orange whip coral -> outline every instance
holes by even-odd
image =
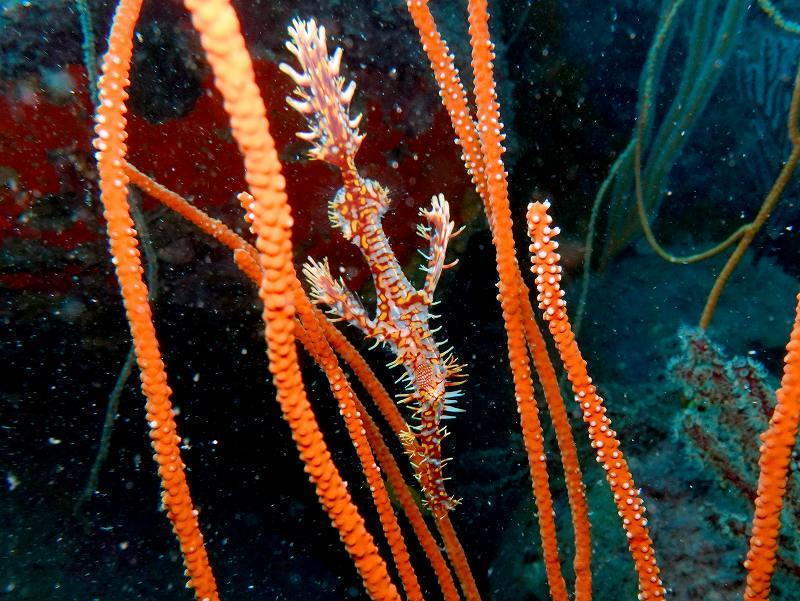
[[[590,528],[583,484],[574,441],[553,368],[546,351],[544,340],[534,319],[528,291],[514,256],[513,261],[505,263],[508,288],[501,286],[500,299],[517,297],[519,304],[511,311],[503,311],[506,328],[516,333],[509,336],[509,357],[518,356],[520,345],[518,333],[524,331],[525,340],[544,388],[546,400],[556,432],[572,512],[576,549],[574,564],[576,577],[575,592],[578,600],[591,598],[591,555]],[[488,183],[489,175],[477,125],[471,117],[463,87],[446,43],[438,32],[426,0],[408,1],[408,8],[420,33],[423,48],[427,53],[439,87],[442,100],[450,115],[466,167],[483,201],[496,244],[498,239],[503,239],[502,251],[498,248],[498,262],[501,252],[512,252],[513,242],[499,227],[495,217],[494,204],[498,199],[492,201]],[[556,599],[566,599],[566,591],[558,564],[558,552],[554,529],[549,516],[550,494],[540,446],[541,428],[532,394],[521,395],[518,388],[517,397],[530,463],[535,497],[540,505],[539,518],[548,575]],[[524,390],[532,390],[529,370],[512,361],[515,383],[521,383]],[[471,14],[478,20],[489,17],[483,6],[470,5]],[[470,31],[487,36],[483,42],[473,42],[473,47],[489,44],[488,29],[480,28]],[[500,161],[500,169],[493,172],[495,181],[505,181],[505,173]],[[499,124],[499,113],[495,104],[492,119]],[[488,60],[486,54],[478,52],[479,64]],[[497,160],[502,154],[502,147],[490,138],[489,143],[501,148]],[[489,73],[484,75],[484,81],[492,81]],[[504,134],[498,133],[497,139],[502,141]]]
[[[530,248],[538,293],[537,299],[568,375],[576,400],[581,406],[584,421],[588,426],[590,439],[598,460],[604,470],[628,539],[629,549],[634,560],[639,577],[640,599],[661,598],[665,594],[647,525],[643,503],[619,444],[616,433],[612,428],[604,404],[587,372],[586,363],[580,352],[566,312],[566,306],[560,286],[561,270],[555,237],[559,232],[558,228],[551,228],[552,219],[547,211],[551,203],[532,202],[528,208],[528,231],[532,243]]]
[[[760,470],[750,544],[745,566],[748,571],[744,600],[768,600],[778,545],[777,541],[780,528],[780,516],[787,483],[788,468],[793,449],[797,441],[798,425],[800,421],[800,294],[798,301],[795,319],[787,350],[783,375],[780,388],[777,392],[777,404],[770,420],[768,430],[761,436],[763,443],[759,462]]]
[[[218,599],[216,583],[210,566],[187,483],[179,449],[180,439],[177,434],[167,378],[153,324],[134,226],[127,200],[127,176],[124,171],[126,148],[125,114],[133,32],[141,6],[141,0],[122,0],[116,11],[109,39],[109,48],[103,60],[102,73],[98,83],[100,102],[96,117],[96,137],[94,143],[98,165],[100,187],[111,251],[132,335],[144,393],[151,440],[163,487],[162,500],[181,546],[190,586],[195,589],[198,599],[213,601]]]

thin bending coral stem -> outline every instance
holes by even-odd
[[[127,197],[127,177],[122,169],[126,153],[126,89],[129,84],[133,32],[140,12],[141,0],[121,0],[115,13],[109,38],[109,49],[103,59],[102,74],[98,83],[100,101],[96,117],[96,137],[93,143],[97,151],[99,183],[112,254],[139,365],[152,444],[162,483],[162,500],[179,541],[190,585],[198,600],[218,601],[217,586],[210,566],[187,482],[179,447],[180,443],[170,398],[171,394],[154,327],[136,236]]]
[[[455,570],[463,591],[465,598],[469,601],[480,601],[481,598],[463,549],[453,526],[449,514],[436,520],[437,527],[443,540],[452,564]]]
[[[458,601],[460,597],[454,580],[449,568],[436,540],[427,526],[422,513],[411,492],[411,488],[406,482],[399,467],[390,450],[384,441],[379,429],[365,408],[356,397],[356,406],[361,414],[369,443],[377,457],[382,470],[393,489],[395,496],[412,528],[419,543],[429,560],[439,582],[445,601]],[[446,542],[445,546],[450,549]]]
[[[651,538],[648,531],[644,505],[620,446],[617,436],[606,413],[606,408],[588,374],[586,365],[578,346],[566,312],[566,306],[560,286],[561,270],[559,263],[558,244],[554,239],[560,230],[551,226],[552,220],[548,213],[549,202],[529,204],[527,218],[531,247],[532,270],[536,275],[537,299],[570,380],[576,401],[580,404],[597,460],[603,467],[628,539],[629,550],[633,559],[639,580],[639,598],[644,601],[664,598],[665,590],[661,581]]]
[[[327,320],[319,319],[326,337],[335,350],[346,362],[373,399],[384,418],[398,437],[407,427],[397,407],[363,358],[342,334]],[[451,562],[454,567],[463,592],[468,601],[479,601],[480,596],[465,554],[452,526],[448,515],[436,520]],[[446,596],[448,595],[447,583],[442,577],[451,578],[448,570],[446,575],[440,572],[438,561],[435,557],[438,553],[438,549],[430,548],[427,538],[420,535],[420,531],[406,508],[406,503],[402,502],[404,510],[435,570]],[[419,461],[421,456],[419,449],[410,449],[411,462]]]
[[[515,264],[513,274],[518,292],[527,341],[535,367],[545,390],[545,397],[557,437],[571,510],[575,540],[575,556],[574,560],[576,601],[590,601],[592,594],[590,525],[582,475],[577,457],[577,450],[552,364],[546,350],[541,332],[535,320],[528,289],[523,280],[519,266]],[[438,31],[426,0],[408,0],[407,5],[434,73],[443,103],[450,117],[467,171],[484,203],[485,210],[492,230],[496,228],[487,191],[485,163],[476,124],[471,116],[465,92],[447,44]],[[531,461],[540,461],[538,457],[530,457]]]
[[[766,432],[760,436],[763,442],[759,462],[760,470],[749,550],[744,564],[747,571],[746,589],[744,595],[744,601],[768,601],[778,544],[781,512],[786,489],[789,464],[797,440],[798,424],[800,420],[800,294],[798,294],[795,319],[787,349],[781,386],[777,392],[777,403]]]
[[[428,0],[407,0],[407,7],[418,31],[423,48],[427,55],[437,84],[442,102],[448,112],[453,129],[457,136],[456,143],[461,147],[463,160],[468,173],[487,210],[491,211],[491,206],[488,202],[484,160],[480,144],[480,140],[463,85],[448,46],[439,32],[428,4]],[[492,217],[489,212],[487,216],[491,222]]]
[[[270,368],[283,414],[291,428],[293,437],[321,503],[331,518],[364,581],[368,593],[374,599],[399,599],[399,594],[391,581],[385,564],[333,462],[307,398],[299,367],[294,338],[295,316],[294,292],[300,286],[292,262],[291,217],[280,165],[266,117],[266,110],[255,81],[252,62],[241,34],[237,15],[228,0],[186,0],[185,5],[191,14],[194,27],[200,33],[201,43],[214,73],[215,85],[223,97],[226,112],[230,115],[232,134],[244,158],[246,180],[255,202],[251,203],[256,244],[263,273],[259,293],[264,304],[263,317],[265,323]]]
[[[769,217],[772,211],[780,199],[782,194],[795,172],[800,161],[800,130],[798,126],[798,114],[800,110],[800,63],[798,63],[787,121],[788,134],[792,147],[791,151],[772,187],[765,198],[754,220],[746,226],[746,230],[740,240],[736,248],[718,275],[707,299],[699,324],[702,329],[708,329],[720,296],[728,280],[755,237]]]
[[[373,400],[381,415],[403,446],[410,458],[412,465],[418,465],[423,459],[422,451],[418,442],[404,437],[403,434],[408,431],[409,427],[400,412],[397,405],[362,356],[349,342],[346,338],[329,320],[320,318],[319,320],[328,341],[335,351],[348,365]],[[320,317],[325,316],[317,310]]]
[[[542,333],[535,320],[527,286],[520,295],[524,315],[523,320],[529,350],[544,393],[545,399],[558,444],[572,516],[575,550],[573,565],[575,573],[575,601],[592,601],[591,549],[591,525],[589,519],[589,510],[575,442],[557,376]]]
[[[492,233],[497,256],[501,305],[508,341],[509,358],[521,419],[524,442],[529,456],[543,548],[544,561],[552,596],[557,601],[566,601],[568,597],[560,565],[553,506],[545,460],[542,431],[534,398],[519,293],[519,284],[508,193],[507,175],[503,164],[502,129],[496,95],[492,64],[495,57],[489,33],[487,4],[485,0],[471,0],[468,4],[470,41],[472,49],[472,62],[478,133],[480,137],[488,195],[494,227]]]
[[[772,19],[776,26],[790,33],[796,34],[800,34],[800,21],[794,21],[789,19],[773,4],[771,0],[758,0],[758,3],[762,10]]]
[[[242,237],[221,221],[214,218],[196,207],[179,195],[140,171],[133,165],[126,161],[124,165],[124,169],[132,184],[159,202],[191,223],[199,229],[212,237],[231,250],[241,249],[246,251],[257,259],[257,250]]]
[[[391,453],[384,443],[379,430],[363,406],[358,409],[362,416],[367,436],[383,470],[394,490],[399,502],[435,572],[446,600],[451,601],[459,598],[452,576],[436,542],[426,524],[419,508],[413,498]],[[316,316],[328,342],[345,361],[373,399],[384,417],[398,435],[407,429],[405,422],[390,397],[363,358],[338,330],[315,308]],[[480,600],[475,583],[465,555],[456,536],[448,538],[443,537],[444,543],[467,600]],[[437,520],[437,524],[443,521],[449,522],[449,516]],[[420,454],[412,451],[412,460]],[[354,397],[357,407],[362,404]]]
[[[411,489],[406,482],[398,465],[384,441],[379,429],[355,394],[354,399],[357,411],[361,414],[367,438],[371,447],[378,458],[379,463],[394,491],[395,495],[419,542],[426,554],[439,581],[442,592],[446,601],[456,601],[460,598],[451,573],[436,541],[427,526],[421,511],[411,493]],[[315,309],[320,323],[330,325],[322,313]],[[312,349],[306,344],[305,337],[302,342],[311,353]],[[322,366],[323,357],[314,359]]]
[[[368,440],[365,423],[366,413],[355,395],[340,366],[337,358],[327,341],[318,320],[311,302],[299,286],[295,292],[295,300],[304,333],[304,345],[326,375],[360,462],[368,484],[386,538],[389,544],[404,589],[409,600],[422,600],[423,596],[404,540],[384,482],[372,451],[373,447]]]
[[[257,285],[262,280],[257,249],[222,222],[212,217],[179,195],[140,171],[127,161],[124,166],[131,182],[154,199],[173,211],[234,252],[235,261],[242,271]],[[327,340],[338,354],[345,360],[375,401],[382,415],[397,436],[409,428],[396,405],[364,359],[339,331],[330,323],[318,309],[314,308],[314,312]],[[248,206],[253,202],[252,196],[247,193],[241,193],[242,203]]]
[[[675,0],[669,8],[661,21],[648,55],[644,70],[644,84],[639,115],[633,145],[633,158],[634,188],[638,218],[647,242],[660,258],[670,263],[686,265],[704,261],[721,253],[747,236],[752,224],[746,224],[741,226],[724,240],[710,248],[695,254],[683,256],[674,255],[668,251],[659,243],[652,229],[645,205],[642,169],[642,159],[645,134],[649,124],[656,77],[655,73],[659,54],[670,34],[684,0]]]

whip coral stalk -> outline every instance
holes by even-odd
[[[628,544],[639,578],[640,600],[660,599],[665,595],[647,525],[644,505],[609,419],[604,404],[587,372],[586,364],[580,352],[566,312],[566,305],[560,285],[561,275],[560,256],[556,251],[559,245],[555,240],[560,228],[551,227],[552,219],[548,213],[550,202],[530,203],[527,214],[528,230],[531,241],[530,250],[538,293],[537,299],[568,375],[575,397],[581,408],[598,463],[603,467],[628,539]]]
[[[133,33],[141,7],[141,0],[121,0],[115,14],[109,39],[109,48],[103,59],[102,74],[98,82],[99,105],[95,119],[97,136],[94,141],[98,166],[100,188],[112,256],[132,336],[144,394],[151,440],[162,483],[162,501],[179,541],[189,579],[188,586],[195,590],[198,600],[213,601],[218,599],[216,583],[207,556],[184,470],[171,400],[171,393],[152,318],[134,224],[130,214],[127,193],[128,177],[124,170],[127,137],[125,113],[131,61]]]
[[[800,420],[800,294],[798,302],[794,324],[788,345],[783,375],[780,388],[777,392],[777,403],[766,432],[761,436],[763,443],[759,462],[760,470],[750,544],[745,565],[748,572],[744,597],[745,601],[768,600],[771,580],[775,565],[775,558],[778,546],[777,540],[780,528],[780,518],[787,482],[788,469],[792,451],[796,443],[798,427]]]

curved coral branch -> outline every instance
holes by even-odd
[[[508,341],[508,353],[519,408],[525,446],[528,456],[539,520],[545,565],[552,597],[557,600],[568,599],[565,582],[561,571],[552,498],[546,466],[541,424],[535,402],[525,335],[523,305],[519,297],[521,287],[512,232],[512,223],[508,193],[507,175],[502,158],[504,150],[502,145],[503,137],[493,73],[494,47],[489,34],[487,5],[485,0],[469,0],[469,26],[478,132],[483,159],[488,203],[491,208],[487,211],[492,227],[493,242],[496,249],[501,305]]]
[[[585,362],[579,349],[566,312],[566,306],[560,286],[561,270],[555,237],[559,232],[559,228],[551,228],[552,219],[547,211],[551,203],[532,202],[528,208],[528,231],[532,243],[530,247],[538,294],[537,299],[568,375],[576,400],[581,406],[584,421],[588,426],[589,436],[598,461],[603,467],[628,539],[629,550],[633,558],[639,579],[640,600],[662,599],[665,594],[645,516],[645,508],[616,435],[606,414],[606,408],[588,374]]]
[[[146,408],[151,440],[162,483],[162,500],[181,547],[189,583],[200,600],[214,601],[218,599],[216,583],[209,563],[189,489],[181,456],[166,372],[161,356],[152,317],[134,226],[127,199],[127,175],[123,172],[126,153],[126,104],[134,29],[139,16],[142,0],[121,0],[115,14],[109,39],[109,48],[103,60],[102,75],[98,83],[100,103],[95,120],[97,136],[94,141],[97,154],[101,199],[104,206],[111,251],[132,335],[144,393],[147,399]]]
[[[799,294],[796,315],[785,359],[784,372],[780,388],[777,392],[777,404],[770,421],[768,430],[761,436],[763,443],[759,462],[760,470],[749,551],[744,565],[748,571],[744,601],[768,600],[778,545],[777,541],[780,528],[780,517],[787,481],[788,469],[792,451],[796,443],[800,413],[800,296]]]

